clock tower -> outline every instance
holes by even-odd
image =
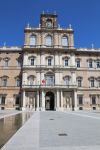
[[[41,28],[52,29],[54,29],[58,27],[57,20],[57,15],[55,14],[51,14],[45,13],[47,14],[42,13],[44,14],[41,14],[40,20],[40,24]]]

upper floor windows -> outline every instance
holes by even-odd
[[[30,38],[30,46],[35,46],[36,44],[36,35],[31,35]]]
[[[95,81],[94,77],[90,77],[92,78],[89,78],[90,82],[90,87],[95,87]]]
[[[8,67],[9,58],[7,57],[5,58],[4,59],[4,67]]]
[[[47,35],[46,38],[46,46],[52,46],[52,36],[51,35]]]
[[[7,76],[4,76],[1,78],[1,82],[2,86],[6,87],[7,85],[7,81],[8,77]]]
[[[89,68],[93,68],[93,60],[90,59],[88,62],[88,66]]]
[[[16,80],[16,86],[19,87],[20,87],[20,83],[21,85],[20,80],[18,77]]]
[[[70,85],[71,81],[71,77],[69,76],[65,76],[64,79],[65,86],[66,84],[67,86]]]
[[[96,63],[96,67],[99,68],[100,68],[100,60],[97,60]]]
[[[34,85],[34,78],[36,78],[32,75],[31,74],[28,78],[28,85]]]
[[[52,20],[51,19],[47,19],[46,24],[47,29],[48,28],[52,28]]]
[[[76,59],[76,67],[79,68],[80,68],[80,59]]]
[[[64,62],[64,66],[68,66],[68,59],[65,59]]]
[[[36,57],[32,56],[30,57],[29,58],[29,65],[34,66],[35,64],[35,58]]]
[[[78,77],[77,79],[77,83],[78,87],[82,87],[82,77]]]
[[[66,36],[63,36],[62,39],[62,45],[63,47],[67,47],[68,45],[68,40]]]
[[[52,59],[50,58],[48,58],[48,66],[51,66],[52,64]]]

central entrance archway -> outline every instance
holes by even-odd
[[[46,93],[45,100],[45,110],[54,110],[54,93],[50,91]]]

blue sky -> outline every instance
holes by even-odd
[[[93,43],[95,48],[99,48],[100,46],[100,0],[0,0],[0,46],[2,46],[4,42],[6,42],[8,46],[23,46],[24,40],[24,28],[28,22],[29,22],[31,26],[35,27],[38,26],[41,12],[44,10],[46,12],[48,11],[52,13],[52,12],[56,11],[58,15],[58,19],[60,26],[64,27],[68,27],[70,23],[71,24],[75,32],[74,39],[75,37],[75,47],[82,47],[86,48],[86,47],[90,48],[92,43]]]

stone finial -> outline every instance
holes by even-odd
[[[6,43],[5,41],[3,46],[6,47]]]
[[[94,49],[94,44],[92,42],[91,47],[92,45],[92,49]]]
[[[69,25],[69,29],[72,29],[72,25],[70,23]]]
[[[28,28],[30,28],[30,24],[28,22],[27,27]]]
[[[42,14],[44,14],[44,10],[43,9]]]

